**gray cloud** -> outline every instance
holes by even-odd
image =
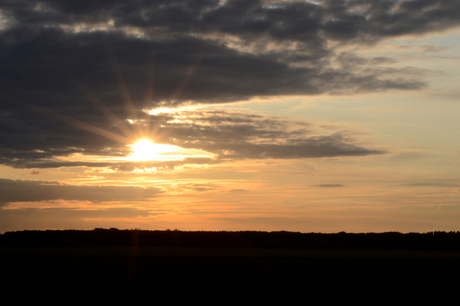
[[[449,49],[449,47],[438,47],[431,44],[426,44],[420,47],[423,51],[423,53],[434,52],[438,52],[443,51]]]
[[[385,38],[445,30],[459,25],[460,5],[458,1],[441,0],[433,1],[366,0],[306,2],[294,1],[279,2],[250,0],[154,1],[51,1],[4,1],[0,2],[0,87],[1,96],[0,122],[0,163],[25,165],[22,161],[41,163],[55,156],[65,156],[74,153],[123,156],[128,153],[118,138],[103,137],[80,127],[86,124],[110,134],[120,133],[114,118],[131,119],[142,114],[142,110],[159,104],[174,105],[185,103],[217,103],[237,101],[259,96],[290,95],[311,95],[323,93],[346,94],[392,90],[416,90],[426,87],[419,71],[385,67],[395,60],[382,57],[362,58],[352,54],[340,54],[332,46],[338,44],[374,44]],[[237,143],[227,143],[226,149],[248,157],[261,156],[277,158],[281,156],[304,157],[347,155],[364,155],[370,152],[345,144],[344,136],[337,135],[304,139],[302,143],[286,143],[285,149],[272,143],[243,148]],[[132,103],[128,102],[127,91],[131,94]],[[68,118],[79,122],[70,124]]]
[[[357,144],[355,140],[340,132],[336,132],[328,135],[315,135],[308,128],[308,124],[302,123],[294,124],[275,117],[251,115],[234,112],[210,111],[208,112],[187,112],[186,118],[193,118],[193,123],[186,119],[182,122],[176,118],[165,124],[165,134],[169,136],[162,141],[186,148],[202,149],[216,154],[222,159],[228,158],[237,159],[254,159],[277,158],[283,159],[296,158],[306,158],[344,156],[359,156],[384,153],[382,150],[364,148]]]
[[[91,201],[95,202],[104,201],[144,200],[155,196],[161,192],[158,188],[147,188],[127,186],[85,186],[61,185],[56,182],[42,181],[16,180],[0,179],[0,203],[31,201],[69,200]]]
[[[460,188],[460,181],[453,179],[438,179],[436,180],[427,180],[415,182],[404,184],[404,186],[423,187],[439,187],[456,188]]]
[[[231,111],[179,111],[166,116],[162,115],[149,116],[147,120],[139,120],[134,122],[131,128],[135,130],[148,124],[154,130],[153,137],[155,142],[176,145],[184,148],[204,150],[215,154],[216,158],[193,157],[172,161],[149,161],[135,162],[118,160],[94,161],[90,159],[75,161],[52,160],[53,156],[75,153],[114,156],[122,157],[128,154],[129,150],[124,144],[116,143],[112,145],[111,149],[98,153],[97,147],[91,149],[90,142],[85,150],[72,147],[68,150],[60,151],[52,148],[53,143],[49,143],[49,151],[29,150],[4,150],[0,162],[18,168],[50,168],[83,166],[88,167],[109,167],[113,169],[124,171],[154,167],[160,170],[166,170],[189,164],[215,164],[234,159],[254,159],[277,158],[283,159],[346,156],[360,156],[385,153],[383,150],[364,147],[346,133],[328,128],[326,135],[316,134],[315,129],[322,129],[307,122],[299,121],[291,121],[277,117],[257,115]],[[98,135],[87,134],[96,139]]]
[[[41,159],[28,160],[27,154],[21,159],[6,159],[0,160],[4,164],[6,164],[15,168],[53,168],[70,167],[109,168],[113,170],[128,171],[132,171],[136,169],[153,168],[157,168],[158,171],[166,170],[170,170],[180,166],[187,165],[219,164],[223,162],[223,160],[218,160],[204,157],[190,158],[184,158],[183,160],[161,161],[141,161],[133,162],[129,161],[123,162],[92,162],[91,160],[83,161],[70,161],[62,162],[64,161],[46,160],[48,159],[40,160]]]
[[[190,164],[215,164],[234,159],[260,159],[273,158],[277,159],[314,158],[344,156],[361,156],[385,153],[380,149],[366,148],[344,132],[333,130],[328,130],[326,135],[317,134],[316,127],[307,122],[291,121],[273,116],[246,114],[240,112],[220,111],[181,111],[164,116],[150,116],[149,124],[155,128],[154,140],[159,143],[175,145],[183,148],[204,150],[215,154],[216,158],[187,158],[183,160],[171,161],[124,162],[120,161],[95,162],[91,161],[57,161],[37,158],[33,152],[30,157],[26,154],[18,155],[3,159],[3,163],[19,168],[50,168],[78,166],[95,167],[105,167],[125,171],[154,167],[160,170],[174,169],[175,167]],[[132,125],[145,125],[146,121],[138,121]]]
[[[230,192],[234,192],[238,193],[243,192],[247,192],[251,190],[243,189],[232,189],[228,191]]]
[[[220,186],[212,183],[191,183],[187,184],[179,184],[176,186],[174,187],[176,188],[183,191],[190,191],[188,190],[199,192],[204,192],[216,190],[220,188]]]
[[[342,184],[321,184],[319,185],[315,185],[315,187],[328,188],[342,187],[346,186]]]

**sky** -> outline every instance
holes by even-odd
[[[90,0],[0,0],[0,232],[23,230],[111,228],[157,230],[238,230],[320,232],[419,232],[460,230],[460,89],[460,1],[456,0],[167,0],[146,1]]]

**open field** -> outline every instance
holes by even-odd
[[[208,247],[2,247],[0,250],[0,256],[103,256],[118,256],[155,257],[204,257],[231,258],[235,257],[246,258],[307,258],[354,259],[363,258],[372,259],[460,259],[460,252],[422,251],[406,251],[346,250],[340,249],[336,250],[302,249],[272,249],[250,248],[230,248]]]
[[[257,299],[270,299],[271,294],[277,295],[282,294],[300,295],[328,290],[363,290],[372,291],[391,290],[391,294],[406,292],[407,286],[425,290],[424,288],[449,290],[457,286],[460,273],[460,253],[455,246],[443,246],[437,243],[438,249],[390,248],[375,248],[369,239],[368,249],[363,245],[346,248],[332,248],[333,244],[324,244],[325,248],[275,247],[268,248],[249,246],[212,246],[212,240],[199,240],[202,246],[180,246],[191,243],[189,239],[176,240],[176,246],[148,246],[147,240],[136,239],[138,245],[114,245],[116,240],[104,240],[106,245],[96,244],[89,246],[76,239],[73,246],[61,238],[60,243],[48,237],[55,235],[90,235],[115,235],[138,234],[138,237],[173,235],[177,238],[201,234],[196,232],[147,232],[102,230],[81,232],[22,232],[42,239],[40,244],[23,238],[21,245],[11,239],[0,248],[0,269],[3,279],[7,280],[4,293],[25,289],[38,295],[50,290],[81,297],[97,296],[103,300],[112,299],[125,304],[146,302],[154,293],[157,300],[166,302],[186,296],[194,299],[211,294],[238,296],[243,293],[251,295],[270,294]],[[216,234],[229,245],[231,240],[222,237],[238,237],[246,243],[255,235],[270,237],[265,233],[228,233]],[[332,234],[323,236],[326,240],[332,237],[342,237],[339,241],[345,241],[349,238],[363,237],[367,234]],[[298,233],[282,233],[287,237],[309,237]],[[157,245],[163,245],[169,240],[157,240]],[[201,236],[213,235],[217,233],[202,232]],[[381,239],[385,234],[374,234],[376,238]],[[413,236],[419,239],[426,236],[420,234]],[[393,233],[394,237],[410,237]],[[452,233],[450,239],[459,235]]]

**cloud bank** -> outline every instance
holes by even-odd
[[[304,121],[293,121],[274,116],[248,114],[232,111],[210,111],[197,110],[193,111],[180,111],[149,116],[148,121],[142,120],[133,121],[132,126],[140,125],[139,130],[144,125],[155,126],[155,132],[152,137],[155,142],[177,146],[187,149],[198,149],[214,154],[215,158],[195,157],[189,157],[182,160],[162,161],[141,161],[135,162],[119,160],[111,160],[109,155],[107,161],[96,161],[82,157],[78,160],[53,160],[60,152],[51,149],[46,151],[17,154],[13,154],[3,158],[2,162],[17,168],[47,168],[84,166],[89,167],[108,167],[115,170],[128,171],[154,167],[159,170],[165,170],[188,164],[200,165],[205,164],[217,164],[227,161],[251,159],[284,159],[350,156],[364,156],[374,154],[381,154],[386,151],[376,148],[369,148],[370,144],[360,144],[349,132],[337,130],[323,130],[319,127]],[[120,152],[126,154],[124,144],[115,144],[106,154]],[[97,153],[98,146],[96,142],[94,148],[87,146],[89,152]],[[72,150],[71,153],[84,153],[84,150]],[[61,136],[65,140],[65,131]],[[96,138],[99,135],[87,135]]]
[[[151,187],[147,188],[127,186],[89,186],[63,185],[56,182],[0,179],[0,204],[15,202],[49,201],[56,200],[73,200],[99,202],[108,201],[128,201],[145,200],[156,196],[161,193],[160,189]]]
[[[143,116],[142,110],[162,105],[229,103],[253,98],[283,95],[347,94],[393,90],[418,90],[428,85],[421,77],[425,72],[416,68],[393,68],[387,67],[398,60],[381,56],[366,58],[343,50],[344,46],[370,46],[384,39],[438,32],[459,26],[460,2],[452,0],[428,1],[424,0],[278,1],[235,0],[169,1],[0,1],[0,89],[2,99],[0,113],[0,163],[28,168],[27,163],[78,153],[117,156],[128,154],[117,137],[101,137],[101,130],[108,136],[121,133],[113,118],[118,118],[121,122]],[[274,131],[247,129],[239,136],[240,125],[227,131],[204,128],[200,133],[193,127],[169,126],[177,135],[165,140],[189,147],[198,147],[184,137],[197,137],[202,143],[199,147],[223,155],[250,158],[293,158],[374,154],[380,151],[359,147],[341,134],[295,137],[279,131],[274,142]],[[226,137],[236,137],[212,143],[209,139]],[[259,142],[248,142],[249,137],[258,138]],[[272,140],[263,142],[264,137]],[[271,134],[265,136],[256,132]]]

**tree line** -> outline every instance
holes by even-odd
[[[0,237],[0,246],[26,246],[35,247],[68,246],[93,247],[102,246],[175,247],[239,247],[262,248],[291,248],[314,249],[357,249],[380,250],[425,250],[460,251],[460,232],[449,232],[439,231],[424,233],[403,233],[395,232],[373,233],[306,233],[282,231],[271,232],[255,231],[191,231],[169,230],[143,230],[137,229],[125,230],[97,228],[93,230],[47,230],[43,231],[29,230],[3,233]]]

